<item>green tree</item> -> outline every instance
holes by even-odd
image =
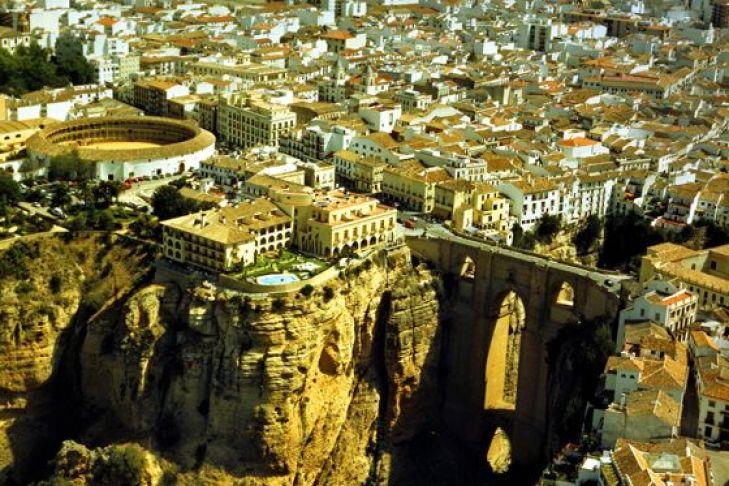
[[[106,209],[98,212],[95,216],[94,226],[99,230],[106,231],[113,231],[116,226],[116,222],[114,217],[110,210]]]
[[[153,195],[151,202],[154,214],[161,220],[169,219],[191,213],[201,208],[195,201],[183,197],[175,187],[169,185],[165,185],[156,189]]]
[[[645,254],[647,247],[665,241],[664,237],[644,219],[633,213],[623,216],[613,216],[606,220],[603,244],[600,252],[599,265],[608,268],[626,268],[637,263],[635,259],[640,255]]]
[[[595,215],[590,215],[585,221],[573,238],[573,243],[574,243],[578,253],[582,255],[589,253],[589,252],[598,239],[602,230],[602,223],[599,217]]]
[[[111,446],[111,449],[105,461],[97,461],[94,471],[94,483],[99,484],[138,485],[142,483],[146,460],[144,450],[137,444]]]
[[[81,159],[77,151],[73,151],[54,157],[50,160],[48,170],[48,178],[51,180],[79,180],[77,181],[92,179],[95,177],[95,163]]]
[[[93,187],[89,180],[83,178],[79,183],[78,187],[78,191],[83,201],[85,206],[89,206],[93,199]]]
[[[530,251],[534,249],[536,243],[536,239],[534,233],[530,231],[526,231],[516,222],[512,228],[513,238],[512,246],[521,249]]]
[[[88,226],[88,218],[86,212],[82,212],[70,220],[66,226],[72,232],[77,232],[86,230]]]
[[[71,202],[70,190],[67,184],[63,183],[58,183],[53,186],[51,197],[51,206],[63,208],[64,207]]]
[[[0,171],[0,205],[4,206],[8,204],[13,204],[20,200],[21,196],[21,192],[20,185],[15,181],[11,175],[3,171]]]
[[[72,33],[66,33],[59,36],[56,42],[55,49],[55,55],[53,61],[57,68],[57,74],[74,84],[86,84],[95,81],[95,71],[93,67],[87,60],[83,54],[82,46],[78,39]]]
[[[93,190],[93,195],[96,205],[104,208],[109,206],[118,196],[121,190],[121,183],[117,181],[101,181]]]
[[[551,242],[560,229],[561,223],[560,217],[551,215],[545,212],[537,223],[535,234],[537,240],[543,243]]]

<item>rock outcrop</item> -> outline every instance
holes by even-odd
[[[380,461],[392,445],[411,439],[433,414],[436,396],[436,369],[439,355],[437,282],[425,268],[413,269],[407,248],[378,253],[351,265],[344,274],[307,295],[249,295],[202,286],[183,288],[172,282],[145,286],[124,301],[111,303],[88,321],[80,350],[79,379],[84,408],[96,412],[80,439],[87,444],[103,444],[111,440],[133,440],[151,447],[180,467],[181,475],[222,474],[230,478],[243,478],[247,484],[359,484],[391,473]]]
[[[61,402],[56,401],[54,377],[63,359],[66,344],[78,317],[92,313],[102,303],[115,294],[120,295],[137,283],[149,268],[149,256],[143,246],[128,247],[95,237],[80,237],[68,242],[67,237],[51,236],[33,241],[20,240],[0,256],[0,484],[6,475],[22,477],[53,453],[54,439],[63,427],[54,418],[71,399],[69,390],[61,390],[67,394]]]

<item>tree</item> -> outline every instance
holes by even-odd
[[[13,95],[19,95],[27,92],[41,89],[45,86],[60,87],[68,83],[67,79],[58,75],[56,65],[51,62],[50,51],[41,47],[35,42],[28,46],[18,46],[14,54],[10,54],[8,51],[0,49],[0,91]]]
[[[58,183],[53,186],[51,197],[51,207],[58,207],[62,208],[71,202],[70,190],[67,184],[63,183]]]
[[[551,241],[560,229],[561,223],[559,216],[554,216],[547,213],[544,213],[537,224],[535,233],[537,240],[543,243],[547,243]]]
[[[100,207],[108,207],[118,196],[121,190],[121,183],[117,181],[101,181],[93,190],[93,195],[96,205]]]
[[[94,472],[94,482],[98,484],[110,484],[131,485],[142,484],[146,461],[144,450],[137,444],[111,446],[105,461],[97,461]]]
[[[21,190],[19,184],[13,179],[12,175],[5,172],[0,172],[0,205],[4,206],[8,204],[13,204],[20,200],[21,196]]]
[[[85,206],[89,206],[93,198],[93,187],[88,180],[84,179],[79,182],[78,189],[79,194],[80,194]]]
[[[169,219],[191,213],[201,208],[195,201],[183,197],[175,187],[169,185],[165,185],[156,189],[153,195],[151,202],[154,214],[161,220]]]
[[[49,163],[48,176],[50,180],[77,180],[92,179],[95,174],[95,164],[91,162],[82,160],[76,150],[52,158]]]
[[[536,243],[536,239],[533,232],[526,231],[516,222],[512,228],[513,238],[512,246],[516,248],[522,249],[530,251],[534,249]]]
[[[606,220],[604,239],[600,254],[599,265],[608,268],[624,268],[630,265],[637,256],[645,254],[647,247],[665,241],[664,237],[644,219],[633,212],[625,216],[611,217]]]
[[[576,234],[573,239],[577,252],[582,255],[587,254],[599,238],[602,228],[602,223],[599,217],[595,215],[590,215]]]
[[[95,218],[94,225],[98,230],[107,231],[113,231],[116,226],[116,222],[114,217],[110,210],[106,209],[95,214]]]
[[[80,212],[77,216],[70,220],[66,226],[72,233],[83,231],[87,229],[88,221],[87,216],[85,212]]]
[[[56,51],[53,60],[57,68],[58,75],[67,79],[74,84],[87,84],[95,81],[95,71],[93,67],[87,60],[83,54],[82,45],[76,37],[70,33],[66,33],[59,36],[55,44]]]

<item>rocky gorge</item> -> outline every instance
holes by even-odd
[[[248,484],[347,484],[408,483],[437,465],[442,474],[455,474],[454,453],[443,453],[443,440],[437,434],[438,363],[440,350],[439,321],[443,316],[441,280],[422,265],[414,267],[407,247],[378,252],[355,263],[326,285],[283,295],[249,295],[198,283],[154,282],[149,276],[151,259],[142,250],[92,239],[67,242],[51,240],[35,244],[25,260],[31,269],[27,291],[33,298],[5,298],[0,307],[0,358],[4,360],[0,379],[0,440],[6,452],[0,459],[3,481],[17,484],[46,480],[96,484],[113,474],[141,484],[206,481]],[[1,282],[16,293],[20,275],[10,274]],[[77,262],[72,266],[60,255],[79,246]],[[112,261],[125,262],[117,268],[104,268]],[[91,307],[88,296],[102,300]]]

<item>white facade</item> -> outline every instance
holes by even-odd
[[[123,181],[135,177],[150,176],[166,174],[174,174],[178,173],[182,170],[197,170],[201,162],[213,156],[215,152],[214,144],[194,153],[159,159],[117,162],[103,162],[97,163],[96,175],[99,180],[110,180]]]

